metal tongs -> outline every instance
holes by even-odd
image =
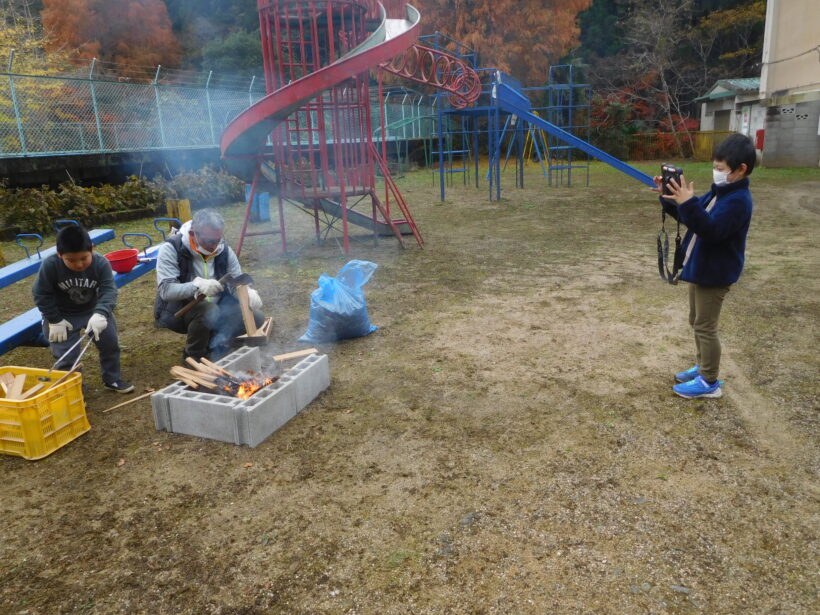
[[[61,356],[57,360],[48,371],[48,374],[41,379],[45,381],[50,381],[52,372],[60,362],[74,350],[83,340],[84,336],[80,335],[77,341]],[[75,370],[85,352],[94,340],[93,333],[87,330],[84,334],[88,336],[88,340],[82,349],[71,367],[68,371],[71,372]]]

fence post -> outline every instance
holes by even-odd
[[[209,86],[211,79],[212,75],[212,71],[210,71],[206,82],[205,93],[206,91],[206,101],[210,131],[212,143],[218,145],[216,142],[215,132],[213,122],[212,110],[209,90]]]
[[[8,67],[10,90],[17,126],[21,150],[22,153],[27,153],[27,147],[18,104],[12,71],[15,52],[15,50],[11,49],[9,54]]]
[[[101,151],[104,149],[104,145],[102,133],[95,87],[94,79],[93,79],[96,61],[93,57],[89,74],[90,87],[97,134],[99,147]]]
[[[165,148],[166,143],[163,124],[158,86],[158,80],[161,68],[161,65],[158,65],[153,83],[155,91],[155,96],[159,126],[160,137],[161,141],[161,146]]]
[[[253,75],[249,87],[248,93],[249,107],[253,105],[252,94],[252,90],[255,80],[255,75]]]
[[[382,138],[382,142],[387,142],[390,129],[388,122],[388,109],[389,99],[392,92],[388,91],[383,98],[383,117],[384,119],[382,123],[384,127]],[[385,161],[386,159],[386,153],[385,155]]]

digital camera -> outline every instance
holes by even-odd
[[[681,177],[683,174],[683,169],[674,165],[663,163],[661,167],[662,190],[661,194],[665,196],[669,196],[672,194],[669,188],[669,181],[671,178],[675,178],[677,184],[681,185]]]

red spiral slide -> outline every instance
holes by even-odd
[[[402,243],[402,232],[412,233],[421,246],[422,238],[372,139],[371,99],[368,72],[410,49],[419,33],[420,12],[404,2],[364,0],[258,0],[268,94],[238,115],[228,126],[221,137],[221,154],[254,183],[249,204],[258,185],[266,177],[275,184],[279,203],[280,230],[283,248],[287,250],[282,205],[286,201],[314,215],[317,240],[320,236],[320,222],[332,218],[329,227],[341,220],[345,252],[348,248],[348,222],[372,228],[375,233],[395,235]],[[382,200],[376,194],[375,173],[377,165],[386,185]],[[249,205],[238,248],[240,252],[245,236],[256,234],[247,232]],[[369,198],[372,207],[369,214],[353,210]],[[390,213],[391,200],[402,212],[396,219]]]

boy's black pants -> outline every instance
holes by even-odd
[[[116,320],[113,315],[108,317],[108,326],[101,332],[99,340],[94,342],[98,350],[103,383],[112,384],[120,379],[120,350]],[[77,341],[79,335],[84,335],[91,313],[82,315],[64,315],[65,319],[72,325],[73,330],[69,331],[67,341],[50,343],[50,349],[55,361]],[[55,369],[60,370],[66,370],[70,368],[85,344],[83,340],[70,355],[61,360]],[[48,323],[44,321],[43,326],[44,337],[48,340]]]

